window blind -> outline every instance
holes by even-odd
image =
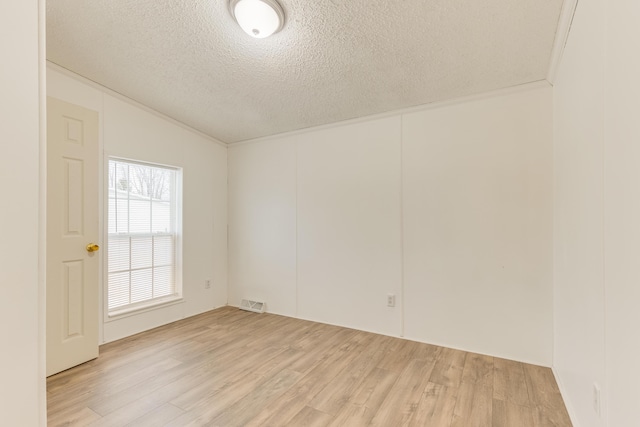
[[[177,245],[177,169],[116,159],[110,159],[108,169],[108,265],[108,309],[110,313],[143,307],[175,297],[179,297],[180,290],[176,279]]]

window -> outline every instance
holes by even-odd
[[[109,315],[115,315],[181,298],[178,258],[180,220],[180,190],[179,185],[180,171],[176,168],[111,158],[108,167],[108,187],[107,302]]]

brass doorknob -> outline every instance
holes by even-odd
[[[94,252],[99,250],[100,249],[99,245],[98,245],[94,243],[91,243],[86,246],[86,250],[89,252]]]

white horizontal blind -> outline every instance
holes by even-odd
[[[177,233],[176,220],[177,196],[176,169],[110,158],[108,180],[108,312],[113,313],[146,306],[179,296],[179,289],[176,278],[176,251]]]

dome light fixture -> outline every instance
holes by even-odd
[[[280,5],[276,0],[230,0],[229,4],[230,12],[242,29],[251,36],[257,38],[265,38],[280,30],[284,24],[284,11]]]

